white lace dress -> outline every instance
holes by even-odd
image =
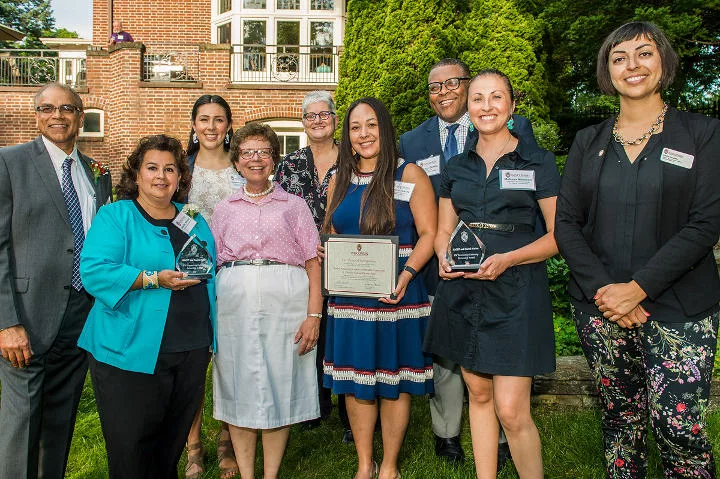
[[[212,216],[216,204],[223,200],[232,194],[242,183],[238,181],[241,177],[232,166],[219,170],[208,169],[195,165],[192,177],[192,182],[190,191],[188,197],[188,202],[197,205],[201,214],[206,220],[209,226],[211,223]]]

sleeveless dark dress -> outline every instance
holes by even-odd
[[[408,285],[403,299],[396,305],[381,303],[375,298],[333,297],[329,298],[324,367],[324,386],[333,390],[337,394],[353,394],[356,398],[371,400],[377,397],[397,398],[400,392],[421,395],[433,392],[432,357],[423,353],[422,346],[430,309],[427,291],[421,276],[417,276]],[[342,202],[332,217],[333,226],[338,234],[359,234],[359,221],[361,197],[371,179],[371,175],[362,175],[354,178]],[[396,228],[393,234],[399,236],[400,250],[399,268],[403,268],[414,246],[414,222],[408,202],[395,200]],[[395,178],[399,181],[407,164],[400,159]]]

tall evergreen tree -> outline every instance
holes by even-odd
[[[19,44],[12,42],[0,42],[0,48],[27,48],[32,49],[45,47],[38,39],[43,35],[43,31],[49,31],[54,29],[55,21],[50,3],[50,0],[0,0],[0,23],[20,31],[26,35],[25,39]]]

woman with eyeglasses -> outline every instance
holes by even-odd
[[[317,260],[318,233],[310,211],[303,199],[288,193],[270,179],[280,158],[278,138],[271,128],[265,124],[249,123],[236,132],[231,143],[231,159],[247,184],[215,207],[212,225],[220,268],[217,275],[218,343],[213,372],[214,417],[228,424],[242,479],[253,479],[258,432],[262,434],[264,479],[276,479],[289,435],[290,425],[319,417],[315,347],[318,339],[323,300],[320,283],[320,266]]]
[[[278,182],[286,191],[304,199],[311,211],[318,231],[322,228],[326,209],[328,185],[336,170],[336,163],[338,155],[338,147],[334,137],[337,126],[336,105],[328,91],[312,91],[305,96],[302,103],[302,121],[308,141],[307,146],[285,156],[279,163],[275,177]],[[324,345],[327,301],[324,301],[316,365],[318,378],[320,410],[322,419],[330,416],[332,406],[330,390],[322,387]],[[352,436],[345,406],[344,395],[339,395],[338,400],[340,419],[344,429],[343,442],[352,442]]]

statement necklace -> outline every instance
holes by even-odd
[[[243,184],[243,188],[245,195],[251,198],[256,198],[264,196],[270,194],[274,189],[274,183],[270,181],[270,186],[265,190],[261,192],[257,193],[250,193],[247,189],[247,184]]]
[[[615,141],[624,146],[631,145],[638,145],[642,143],[653,134],[659,130],[661,124],[663,123],[665,115],[668,109],[668,104],[664,102],[662,111],[648,131],[639,138],[632,140],[624,140],[618,131],[618,125],[619,115],[615,120],[612,132]]]

